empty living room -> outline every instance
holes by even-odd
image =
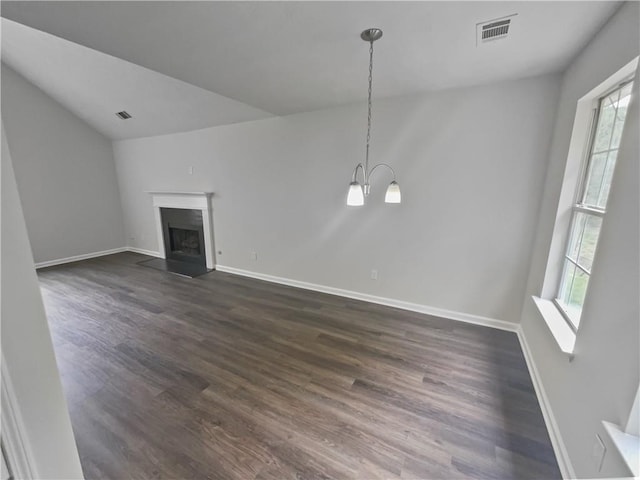
[[[640,1],[17,1],[0,1],[1,43],[1,419],[0,428],[2,480],[35,479],[403,480],[632,478],[640,476],[640,128],[639,114]]]

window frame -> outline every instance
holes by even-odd
[[[546,325],[558,348],[571,362],[575,356],[577,334],[562,314],[560,309],[553,301],[559,289],[562,272],[564,254],[567,252],[571,223],[572,207],[582,187],[583,170],[586,166],[586,150],[590,145],[588,138],[593,127],[592,121],[593,111],[600,98],[630,78],[634,78],[640,62],[640,56],[635,56],[616,71],[593,82],[590,87],[584,84],[582,92],[566,91],[567,96],[577,95],[572,124],[564,123],[565,117],[570,115],[572,107],[561,101],[557,115],[563,121],[555,128],[555,135],[550,148],[550,161],[547,173],[547,186],[553,205],[548,205],[543,197],[542,209],[555,208],[555,213],[548,237],[543,237],[548,243],[545,247],[545,255],[539,284],[533,287],[537,292],[531,295],[532,304]],[[563,135],[565,128],[570,130],[566,152]],[[540,228],[545,229],[547,224],[542,224]],[[566,154],[564,162],[559,159]],[[638,91],[635,85],[633,91]],[[554,199],[556,192],[558,196]]]
[[[562,291],[567,262],[571,264],[588,276],[584,300],[581,307],[581,313],[588,294],[591,274],[593,269],[593,262],[590,270],[579,264],[579,259],[574,260],[570,258],[569,251],[572,240],[572,236],[577,214],[581,213],[604,219],[606,212],[606,202],[604,207],[600,208],[592,206],[586,206],[583,202],[588,184],[589,176],[596,140],[596,135],[604,100],[613,93],[624,88],[634,81],[634,73],[626,77],[595,97],[592,102],[590,123],[583,152],[578,178],[571,205],[569,207],[571,214],[567,227],[565,240],[560,261],[561,266],[555,291],[552,301],[573,333],[577,334],[580,324],[580,317],[576,324],[563,304],[559,300]],[[600,237],[600,230],[594,248],[593,258],[595,263]]]

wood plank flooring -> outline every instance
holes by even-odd
[[[124,253],[40,270],[39,277],[84,473],[87,479],[167,478],[256,479],[550,479],[561,478],[516,334],[216,272],[192,280],[135,265],[144,255]]]

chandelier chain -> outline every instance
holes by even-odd
[[[370,47],[369,52],[370,58],[369,65],[368,88],[368,109],[367,126],[366,149],[365,165],[364,172],[365,170],[364,176],[368,175],[369,151],[371,130],[372,108],[372,81],[373,59],[373,41],[370,41]]]

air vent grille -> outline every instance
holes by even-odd
[[[119,118],[124,120],[132,118],[132,117],[128,112],[124,111],[119,111],[121,112],[117,112],[116,114]]]
[[[508,33],[511,20],[507,19],[502,21],[496,22],[486,25],[482,26],[482,40],[493,39],[497,37],[506,36]]]
[[[500,39],[505,39],[508,35],[512,25],[512,21],[516,14],[484,22],[476,24],[477,36],[477,45],[488,42]]]

